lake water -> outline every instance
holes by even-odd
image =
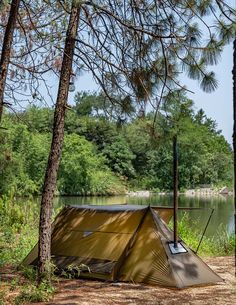
[[[222,230],[226,230],[230,234],[234,232],[234,209],[233,196],[224,196],[220,195],[216,196],[210,196],[200,197],[198,196],[188,197],[184,195],[180,195],[179,200],[179,207],[196,207],[201,209],[184,211],[179,211],[179,218],[186,217],[190,227],[195,228],[201,231],[205,228],[206,224],[211,213],[211,209],[215,209],[206,233],[207,236],[217,236]],[[149,197],[112,196],[108,197],[97,196],[91,197],[59,197],[55,198],[55,206],[72,205],[92,204],[95,205],[120,204],[135,204],[142,205],[165,206],[172,206],[172,196],[168,195],[156,195],[154,194]]]

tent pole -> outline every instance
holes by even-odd
[[[178,227],[177,220],[178,214],[177,216],[178,210],[178,160],[177,141],[177,135],[174,135],[173,140],[173,194],[174,212],[174,247],[177,248],[178,248]]]
[[[197,247],[196,251],[194,251],[196,255],[198,251],[201,244],[206,231],[209,224],[212,216],[214,212],[214,209],[212,209],[211,213],[208,219],[207,223],[203,232],[201,238]]]

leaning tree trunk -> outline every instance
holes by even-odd
[[[39,282],[45,279],[50,281],[50,273],[48,269],[51,257],[51,218],[53,202],[53,198],[56,186],[57,176],[64,137],[64,124],[66,107],[68,95],[69,85],[72,70],[72,66],[76,34],[77,34],[79,15],[79,9],[76,5],[76,1],[73,1],[66,37],[59,85],[57,99],[55,108],[54,119],[53,134],[50,152],[47,165],[42,195],[40,216],[39,233],[38,267]]]
[[[4,103],[4,95],[6,80],[8,68],[10,60],[10,56],[12,43],[13,39],[13,34],[16,23],[19,8],[20,0],[12,0],[10,9],[9,16],[5,32],[3,43],[1,56],[0,63],[0,123],[2,119],[2,118]]]

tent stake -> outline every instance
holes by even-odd
[[[204,236],[208,226],[210,222],[212,216],[214,212],[214,209],[212,209],[211,213],[208,220],[202,235],[197,248],[195,252],[197,254],[198,251]]]
[[[173,138],[173,193],[174,211],[174,247],[177,248],[178,248],[178,227],[177,220],[178,214],[177,216],[178,210],[178,160],[177,141],[177,136],[176,134]]]

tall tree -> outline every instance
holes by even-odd
[[[233,128],[233,141],[234,159],[234,200],[235,210],[234,214],[235,220],[235,235],[236,233],[236,34],[235,37],[233,45],[233,68],[232,72],[233,76],[233,119],[234,123]],[[236,247],[235,249],[235,267],[236,265]]]
[[[5,4],[0,3],[0,45],[4,45],[2,55],[7,54],[8,70],[4,69],[4,78],[1,77],[0,89],[4,94],[4,105],[14,111],[20,106],[23,108],[30,103],[36,104],[43,103],[47,105],[50,101],[53,102],[50,89],[51,85],[48,81],[49,73],[53,72],[57,79],[61,64],[61,49],[64,44],[62,37],[64,34],[65,23],[68,17],[64,12],[59,2],[55,0],[46,1],[42,0],[37,1],[23,0],[18,1],[14,0],[10,6],[7,1],[3,1]],[[7,49],[5,41],[10,28],[14,33],[10,46],[8,42]],[[15,2],[19,2],[18,10],[14,9],[14,23],[13,20],[12,7]],[[46,90],[47,96],[44,95]],[[9,19],[5,17],[9,15]]]
[[[0,123],[1,121],[3,112],[3,108],[5,104],[4,99],[4,94],[5,88],[8,69],[9,64],[11,55],[11,49],[13,38],[14,29],[16,24],[18,11],[20,3],[20,0],[12,0],[7,24],[3,41],[1,56],[0,63]]]
[[[51,223],[52,203],[56,185],[57,175],[64,136],[64,127],[65,113],[67,106],[67,101],[68,93],[72,70],[72,66],[75,44],[75,40],[77,33],[79,18],[80,5],[78,4],[76,0],[73,0],[67,32],[65,44],[59,85],[56,104],[55,108],[54,119],[53,134],[50,152],[47,165],[44,184],[42,194],[39,231],[39,253],[38,255],[39,259],[38,263],[39,281],[46,277],[50,280],[50,273],[47,268],[51,258]]]
[[[50,245],[52,200],[55,189],[58,169],[63,141],[64,129],[64,120],[70,79],[75,77],[77,71],[85,70],[91,72],[95,80],[102,88],[106,96],[112,103],[127,102],[126,96],[133,98],[139,97],[137,105],[143,110],[150,92],[157,97],[156,101],[151,102],[156,111],[159,106],[165,91],[172,91],[178,88],[182,89],[183,85],[179,83],[178,78],[184,67],[190,77],[199,80],[202,88],[209,92],[215,89],[217,85],[213,72],[207,70],[208,64],[215,64],[222,50],[222,42],[215,38],[214,29],[208,26],[204,19],[207,14],[216,12],[218,3],[219,2],[223,9],[229,8],[221,1],[197,1],[153,1],[149,0],[141,1],[100,0],[96,1],[86,1],[74,0],[70,9],[70,1],[60,2],[66,13],[71,14],[66,39],[54,119],[53,137],[44,184],[41,206],[39,252],[39,273],[42,277],[46,270],[47,263],[50,259]],[[196,22],[206,27],[208,32],[207,43],[201,32],[200,27]],[[148,87],[150,81],[146,81],[147,77],[155,83],[155,92]],[[116,89],[118,93],[119,101],[111,94]],[[80,29],[77,34],[78,18],[80,22]],[[223,26],[231,28],[231,22]],[[222,25],[222,20],[218,20],[218,26]]]

